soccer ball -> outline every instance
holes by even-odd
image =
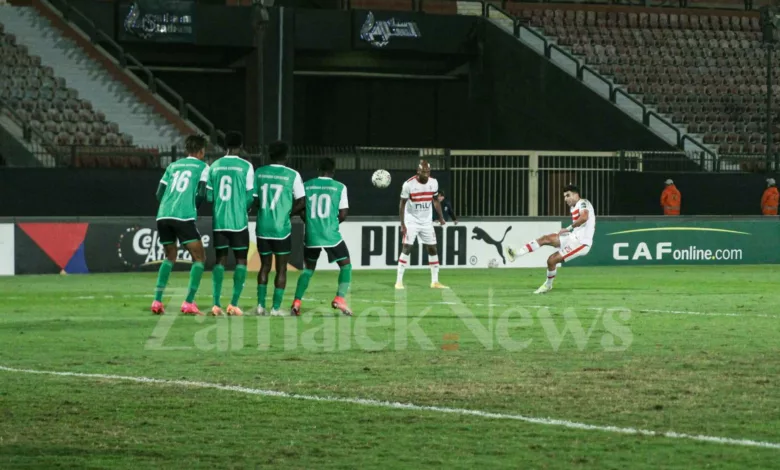
[[[383,169],[379,169],[374,172],[371,180],[373,185],[378,188],[386,188],[390,185],[391,181],[391,176],[389,172]]]

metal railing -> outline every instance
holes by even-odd
[[[214,143],[225,139],[224,132],[216,128],[214,124],[188,103],[177,93],[160,79],[155,77],[153,73],[134,57],[128,53],[108,35],[97,27],[94,22],[66,0],[47,0],[52,7],[60,12],[65,20],[73,25],[85,34],[93,45],[100,46],[116,59],[118,65],[122,70],[132,74],[137,71],[139,75],[143,76],[145,85],[150,92],[160,97],[174,108],[182,120],[191,122],[206,133]]]
[[[600,212],[606,215],[611,213],[613,180],[620,171],[643,171],[643,153],[609,152],[498,151],[478,151],[452,150],[450,154],[450,164],[453,201],[462,216],[566,216],[560,193],[561,188],[570,183],[577,184],[592,202],[600,208]]]

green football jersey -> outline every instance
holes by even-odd
[[[307,181],[304,185],[307,200],[305,234],[305,246],[310,247],[332,247],[337,245],[343,240],[339,230],[338,213],[340,209],[348,209],[347,189],[345,185],[328,177],[319,177]]]
[[[164,219],[171,219],[183,221],[195,220],[197,216],[197,209],[195,201],[199,182],[207,182],[209,167],[206,163],[193,157],[188,157],[171,163],[167,168],[160,182],[167,188],[161,199],[157,215],[157,220]]]
[[[254,191],[254,170],[251,163],[237,156],[228,155],[217,160],[210,166],[207,187],[209,201],[213,201],[213,230],[219,230],[240,232],[248,227],[248,209],[251,203]]]
[[[259,206],[256,227],[256,237],[267,239],[284,239],[291,235],[291,222],[290,217],[294,201],[305,196],[305,192],[301,177],[298,172],[283,165],[272,164],[258,168],[255,173],[255,186],[254,193],[258,200]]]

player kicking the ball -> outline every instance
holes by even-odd
[[[196,225],[197,209],[206,197],[206,184],[209,173],[209,167],[204,161],[207,142],[203,136],[192,135],[186,138],[185,145],[188,157],[175,161],[168,166],[159,184],[156,196],[160,203],[157,215],[157,226],[160,242],[164,249],[165,257],[159,269],[154,300],[151,307],[152,313],[160,315],[164,313],[162,299],[168,280],[177,258],[177,239],[191,254],[193,263],[191,268],[188,293],[180,311],[188,315],[201,315],[194,299],[200,284],[204,269],[205,253],[200,234]]]
[[[580,192],[577,186],[570,184],[564,188],[564,198],[567,205],[569,205],[572,218],[572,224],[558,233],[549,234],[528,243],[518,250],[510,247],[506,249],[509,260],[513,262],[518,257],[537,250],[542,246],[553,246],[559,250],[548,257],[547,264],[547,281],[535,291],[535,294],[542,294],[551,291],[557,272],[557,266],[563,263],[585,255],[589,252],[592,245],[596,222],[596,216],[593,207],[589,201],[580,197]]]
[[[441,225],[445,224],[440,204],[436,197],[439,189],[437,179],[430,177],[431,168],[427,161],[421,160],[417,170],[417,175],[403,183],[400,199],[399,213],[403,238],[402,253],[399,258],[397,272],[396,289],[404,289],[403,280],[404,272],[409,260],[409,255],[415,240],[419,237],[420,242],[426,246],[429,257],[429,263],[431,271],[431,288],[447,289],[438,280],[439,265],[436,236],[433,228],[432,207],[435,208],[438,220]]]
[[[329,263],[336,262],[340,269],[336,295],[331,304],[333,308],[339,309],[344,315],[353,315],[345,300],[351,280],[352,269],[348,249],[339,231],[339,224],[346,219],[348,210],[347,190],[345,185],[333,179],[335,171],[335,161],[331,158],[323,158],[319,165],[320,177],[309,180],[303,185],[307,196],[307,205],[302,214],[305,221],[304,271],[299,277],[291,310],[293,316],[300,316],[301,301],[312,277],[322,250],[326,251]]]

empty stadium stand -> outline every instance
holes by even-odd
[[[646,105],[653,107],[721,154],[751,153],[760,155],[766,151],[766,97],[767,93],[765,51],[762,47],[758,13],[709,10],[668,12],[623,8],[607,9],[570,6],[566,9],[551,5],[537,8],[509,3],[506,9],[530,24],[619,85],[623,85]],[[780,111],[780,102],[775,101],[773,113]],[[773,92],[780,95],[780,86],[774,84]],[[775,73],[780,77],[780,68],[775,67]]]

